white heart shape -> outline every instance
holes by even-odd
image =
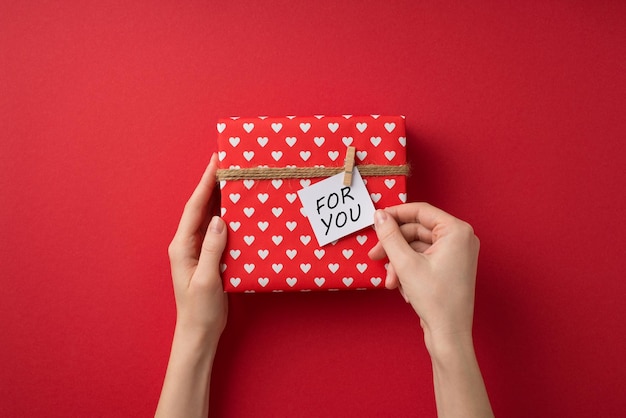
[[[272,151],[271,156],[272,154],[272,158],[276,161],[278,161],[282,158],[283,154],[282,151]]]
[[[351,145],[353,141],[353,137],[342,137],[342,141],[343,143],[346,147]]]
[[[328,266],[329,270],[333,273],[335,273],[337,272],[339,268],[339,264],[337,263],[329,263]]]
[[[288,249],[286,250],[286,254],[292,261],[297,254],[297,250],[293,249]]]
[[[223,161],[225,158],[227,154],[225,151],[219,151],[218,153],[218,157],[219,161]]]
[[[395,179],[385,179],[384,182],[387,188],[388,187],[390,190],[395,185],[396,181]]]
[[[254,264],[250,264],[246,263],[245,265],[244,263],[244,269],[249,273],[250,273],[254,270],[255,266]]]
[[[384,124],[385,129],[390,133],[395,129],[396,125],[396,124],[392,122],[388,122]]]
[[[297,141],[297,138],[295,137],[286,137],[285,140],[289,147],[293,147]]]
[[[255,238],[255,236],[244,236],[244,242],[249,246],[254,242]]]
[[[272,209],[272,213],[273,213],[275,217],[279,217],[282,213],[283,212],[283,208],[279,207],[273,207]]]
[[[226,124],[224,123],[217,123],[216,127],[218,132],[221,133],[226,129]]]
[[[297,225],[297,222],[293,221],[287,221],[286,223],[286,227],[291,231],[293,232],[295,229]]]
[[[400,144],[404,147],[406,146],[406,137],[399,137],[398,140]]]
[[[311,124],[307,122],[308,123],[300,123],[300,128],[304,133],[308,132],[311,127]]]
[[[305,273],[307,273],[311,268],[311,264],[309,263],[301,263],[300,265],[300,269]]]
[[[309,235],[302,235],[300,236],[300,240],[304,245],[308,245],[309,244],[311,240],[311,236]]]
[[[258,282],[262,287],[266,287],[269,282],[269,278],[265,277],[267,278],[258,278]]]
[[[278,190],[282,185],[283,183],[284,182],[280,179],[273,179],[272,182],[273,187]]]
[[[230,195],[229,193],[229,198],[233,203],[237,203],[240,199],[241,195],[238,193],[231,193]]]
[[[361,273],[362,273],[367,269],[368,265],[365,263],[358,263],[356,266],[358,271]]]
[[[348,259],[353,255],[353,250],[351,249],[346,249],[342,250],[342,253],[345,258]]]
[[[351,277],[344,277],[342,280],[343,284],[347,287],[348,287],[353,284],[354,279]]]
[[[230,228],[234,231],[236,231],[240,228],[241,224],[240,222],[236,221],[233,221],[229,222],[229,224]]]
[[[303,188],[311,185],[311,180],[309,179],[302,179],[301,178],[300,183]]]
[[[329,158],[333,161],[335,161],[339,156],[339,151],[329,151],[328,154]]]
[[[366,158],[367,154],[367,151],[356,151],[356,155],[359,160],[362,161]]]
[[[290,278],[286,278],[286,280],[287,284],[291,287],[294,287],[297,282],[297,278],[292,278],[291,276]]]
[[[357,124],[356,122],[356,127],[362,134],[367,128],[367,123],[363,122],[359,122]]]
[[[244,158],[248,161],[250,161],[254,158],[254,154],[255,155],[253,151],[244,151],[243,154]]]
[[[371,136],[370,141],[376,148],[382,141],[382,138],[380,137],[372,137]]]
[[[261,193],[257,194],[257,196],[258,200],[262,203],[264,203],[268,200],[269,196],[269,194],[267,193]]]
[[[240,138],[238,137],[230,137],[229,139],[229,143],[234,147],[236,147],[240,142]]]
[[[265,249],[261,249],[257,251],[260,258],[264,260],[269,254],[269,250]]]
[[[270,224],[266,221],[261,221],[257,223],[259,229],[264,232],[268,227],[269,225]]]
[[[250,133],[254,128],[254,123],[243,123],[243,129],[248,133]]]
[[[321,260],[325,254],[325,250],[323,249],[315,249],[314,252],[315,256],[319,259]]]
[[[297,196],[297,194],[295,193],[287,193],[286,195],[286,199],[291,203],[292,203],[296,200]]]
[[[364,244],[367,240],[367,236],[365,235],[358,235],[356,238],[358,243],[361,245],[365,245]]]
[[[283,268],[283,264],[278,263],[274,263],[273,265],[272,263],[272,269],[277,273],[279,273]]]
[[[251,207],[247,207],[243,209],[245,215],[249,218],[254,214],[255,210],[255,208]]]
[[[241,252],[240,250],[232,249],[234,250],[230,250],[230,256],[234,259],[236,260],[241,254]]]
[[[279,235],[274,235],[276,236],[272,236],[272,240],[274,243],[274,244],[278,246],[283,240],[283,237]]]
[[[305,161],[306,161],[310,158],[311,154],[311,152],[309,151],[300,151],[300,157]]]
[[[271,126],[272,130],[276,133],[278,133],[282,128],[282,123],[272,123]]]
[[[224,207],[222,207],[220,211],[221,212],[221,216],[223,217],[227,211],[228,210]]]
[[[384,154],[386,158],[390,161],[394,158],[396,154],[395,151],[385,151]]]
[[[244,179],[243,182],[246,189],[250,190],[254,184],[255,181],[250,179]]]
[[[239,286],[241,282],[241,278],[237,277],[231,277],[230,280],[230,284],[235,288]]]
[[[267,137],[259,137],[258,136],[257,141],[261,147],[266,147],[264,146],[268,144],[269,138]]]
[[[382,283],[382,279],[379,277],[372,277],[371,279],[370,277],[370,282],[371,282],[373,286],[377,287],[378,286]]]
[[[335,133],[339,128],[339,123],[328,123],[328,127],[331,132]]]
[[[401,202],[406,203],[407,199],[407,193],[399,193],[398,196],[401,201]]]
[[[376,203],[380,200],[382,196],[381,193],[371,193],[370,196],[373,202]]]
[[[321,287],[323,286],[325,282],[325,278],[321,277],[315,277],[314,280],[315,284],[319,287]]]
[[[314,143],[319,147],[321,147],[325,141],[325,138],[323,137],[314,137]]]

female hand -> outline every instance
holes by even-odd
[[[379,242],[370,252],[371,258],[380,259],[386,255],[390,259],[386,280],[386,288],[398,287],[405,298],[419,315],[424,334],[425,343],[431,357],[436,404],[439,417],[493,417],[493,413],[474,351],[472,333],[475,287],[479,241],[470,225],[444,212],[425,203],[410,203],[376,211],[375,226]]]
[[[186,205],[176,233],[169,247],[172,276],[177,309],[177,321],[169,360],[161,394],[155,416],[162,417],[207,417],[209,408],[209,398],[210,376],[218,342],[227,320],[227,297],[222,288],[219,268],[221,256],[225,246],[227,233],[223,220],[213,214],[219,206],[216,180],[217,158],[214,154],[199,183]]]
[[[214,214],[219,208],[219,190],[216,186],[217,157],[214,153],[199,183],[186,205],[176,233],[169,247],[169,254],[177,311],[177,329],[187,332],[197,333],[207,339],[212,344],[216,345],[225,326],[227,318],[227,297],[223,290],[219,268],[221,256],[226,243],[227,234],[224,221]]]
[[[388,256],[390,263],[385,283],[387,288],[399,287],[406,301],[410,303],[419,316],[425,332],[427,347],[430,347],[431,337],[465,336],[471,338],[471,334],[474,305],[474,294],[479,246],[479,241],[470,225],[426,203],[409,203],[377,211],[375,217],[375,227],[380,242],[370,251],[370,257],[378,259]]]

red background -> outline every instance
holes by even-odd
[[[0,410],[4,416],[149,416],[155,411],[176,317],[166,250],[185,202],[216,147],[215,123],[219,115],[406,114],[408,150],[413,169],[408,199],[428,201],[472,223],[482,241],[475,321],[476,349],[495,411],[499,416],[618,416],[626,409],[624,395],[626,228],[624,202],[626,54],[626,3],[618,1],[410,2],[269,1],[260,7],[221,1],[2,2],[0,9],[0,253],[2,288],[0,295]],[[229,324],[221,341],[212,382],[212,417],[432,416],[435,412],[429,360],[422,343],[418,319],[395,291],[305,294],[231,295]]]

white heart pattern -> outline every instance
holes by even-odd
[[[229,237],[220,269],[224,276],[224,290],[240,292],[268,292],[381,288],[384,284],[385,272],[382,263],[370,261],[366,255],[371,238],[375,240],[375,232],[369,228],[350,236],[336,240],[322,248],[318,247],[304,209],[300,203],[296,191],[315,182],[319,178],[262,178],[252,177],[242,179],[227,177],[219,180],[222,197],[221,215],[228,227]],[[347,115],[332,118],[321,115],[303,120],[294,116],[283,118],[260,117],[255,120],[233,118],[219,121],[216,125],[218,136],[218,157],[221,169],[331,167],[335,169],[342,166],[342,158],[348,145],[356,147],[356,164],[387,165],[403,165],[406,142],[403,120],[397,117],[391,118],[375,115],[358,117]],[[401,176],[379,177],[366,175],[364,179],[375,207],[384,207],[406,202],[405,179]]]

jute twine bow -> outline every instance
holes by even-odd
[[[257,167],[253,168],[241,168],[217,169],[217,178],[219,181],[226,180],[244,180],[301,178],[318,178],[329,177],[339,173],[344,172],[344,167]],[[407,164],[401,165],[360,165],[356,166],[362,176],[384,176],[403,175],[405,176],[409,174],[409,167]]]

